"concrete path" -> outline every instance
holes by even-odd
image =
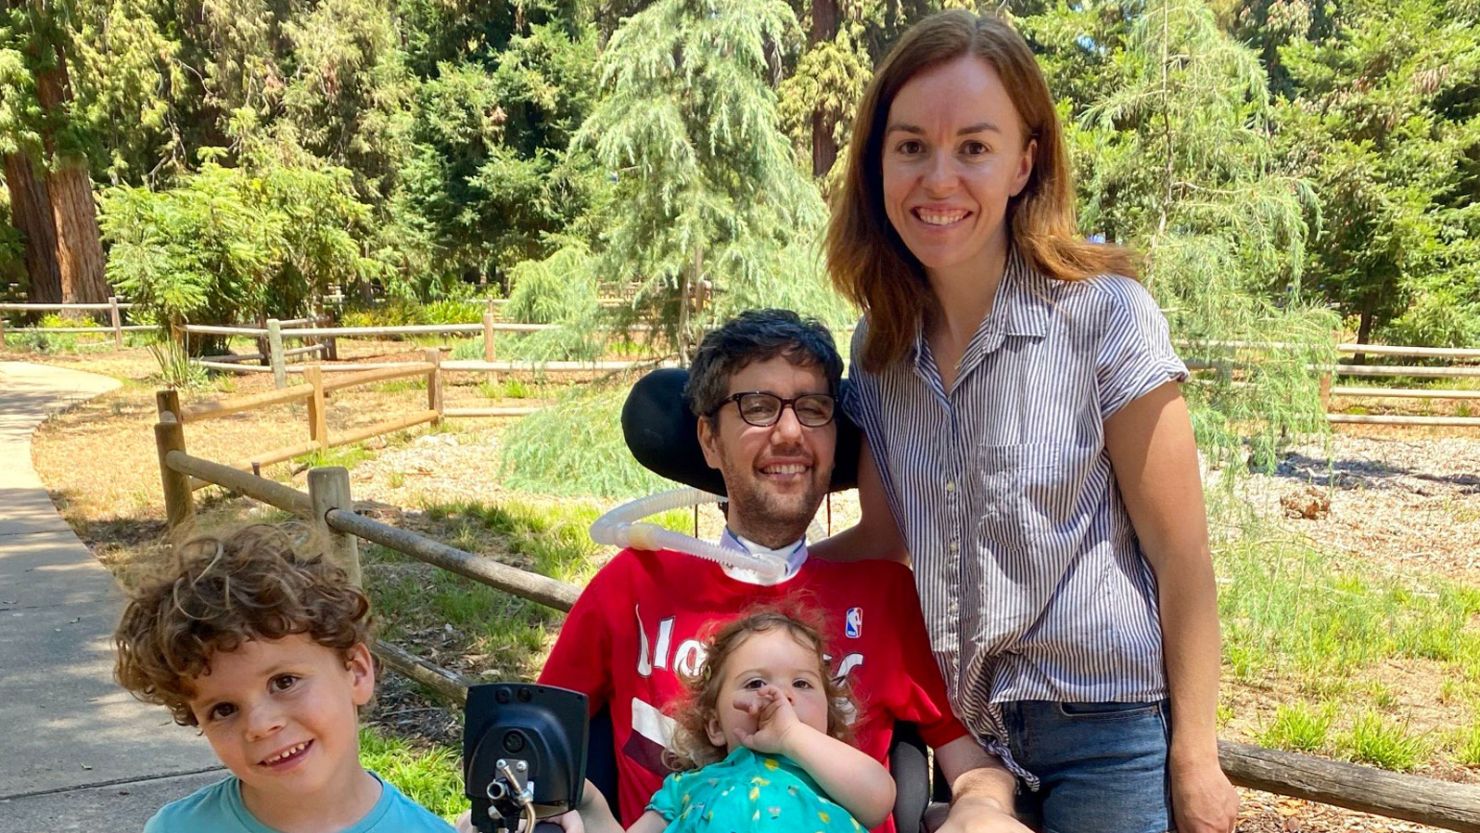
[[[110,576],[57,513],[31,464],[30,434],[50,413],[119,387],[115,379],[66,369],[14,362],[0,362],[0,833],[58,833],[62,831],[137,831],[158,806],[222,776],[207,743],[190,730],[174,725],[165,709],[139,703],[113,683],[111,635],[124,599]]]

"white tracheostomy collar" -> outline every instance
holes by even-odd
[[[778,549],[769,548],[739,536],[726,527],[719,542],[724,548],[744,550],[758,556],[769,557],[786,563],[787,567],[783,574],[773,580],[769,580],[755,571],[721,564],[721,568],[731,578],[744,583],[761,586],[771,586],[783,583],[795,576],[807,559],[808,555],[805,536],[793,543]]]

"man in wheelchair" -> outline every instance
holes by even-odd
[[[854,726],[858,748],[885,762],[896,723],[909,722],[935,751],[935,765],[955,797],[941,831],[1026,831],[1010,815],[1016,782],[997,759],[985,753],[951,713],[907,567],[884,561],[841,564],[808,559],[805,534],[832,482],[842,362],[827,329],[786,310],[747,311],[713,332],[700,345],[683,393],[698,420],[697,436],[706,461],[721,474],[728,499],[723,545],[784,559],[785,573],[776,581],[679,552],[624,549],[594,577],[567,618],[539,682],[586,693],[594,727],[611,726],[609,741],[593,727],[591,758],[601,760],[607,742],[615,755],[616,794],[608,798],[588,787],[580,815],[586,831],[611,830],[617,818],[624,827],[637,820],[668,771],[662,754],[674,724],[664,710],[681,692],[680,674],[693,674],[705,660],[701,637],[705,629],[760,603],[804,603],[823,614],[833,650],[833,673],[847,680],[861,707]],[[901,819],[903,828],[913,829],[919,821]],[[892,818],[878,830],[895,830]]]

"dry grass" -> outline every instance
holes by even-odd
[[[65,518],[109,567],[120,567],[135,556],[157,556],[164,518],[153,429],[156,418],[155,391],[161,387],[157,365],[146,349],[93,354],[10,354],[6,356],[111,375],[124,381],[122,388],[50,418],[33,437],[33,462]],[[186,449],[193,456],[229,463],[308,439],[306,405],[298,403],[271,407],[186,426]],[[405,380],[332,392],[327,417],[331,435],[427,407],[424,381]],[[504,385],[490,389],[482,374],[448,374],[443,391],[447,407],[504,406],[540,404],[536,397],[490,399],[489,392],[502,393]],[[448,421],[440,429],[418,428],[395,435],[374,438],[358,445],[379,452],[396,449],[429,432],[451,438],[464,431],[497,434],[505,422],[497,420]],[[272,389],[271,374],[216,376],[210,388],[180,393],[183,405]],[[235,507],[213,487],[197,493],[201,524],[232,523],[253,515]],[[402,344],[359,343],[353,352],[377,360],[413,360],[420,357]],[[262,474],[302,487],[305,464],[291,462],[268,467]],[[545,392],[545,384],[526,375],[514,387],[516,393]],[[325,461],[331,465],[359,456],[352,448],[330,450]]]

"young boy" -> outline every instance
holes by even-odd
[[[255,525],[225,538],[197,539],[181,549],[180,568],[166,580],[143,589],[129,602],[116,633],[118,681],[139,699],[167,706],[178,724],[198,726],[232,775],[162,809],[146,824],[145,833],[445,833],[452,828],[359,764],[357,708],[369,702],[374,689],[368,598],[337,568],[318,557],[299,556],[285,529]]]

